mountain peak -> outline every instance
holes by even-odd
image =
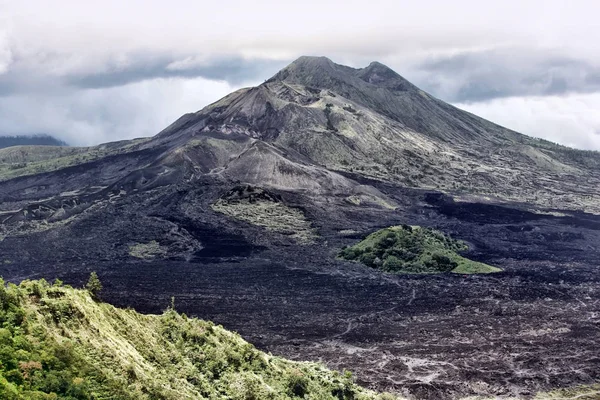
[[[324,66],[330,66],[334,64],[332,60],[324,56],[301,56],[293,61],[289,66],[296,65],[294,66],[304,65],[319,66],[317,65]]]
[[[280,71],[267,82],[278,81],[333,90],[340,89],[340,85],[345,86],[351,86],[362,91],[370,89],[364,87],[365,83],[394,91],[408,91],[417,88],[386,65],[376,61],[371,62],[367,67],[358,69],[338,64],[326,57],[302,56],[297,59]]]
[[[327,57],[303,56],[297,59],[277,73],[271,80],[280,81],[286,81],[292,83],[306,84],[314,78],[317,77],[324,77],[334,74],[338,66]]]
[[[389,67],[377,61],[373,61],[365,68],[359,70],[358,77],[364,81],[374,85],[381,86],[394,91],[407,91],[412,89],[416,89],[416,87]]]
[[[361,71],[366,72],[383,74],[388,75],[395,77],[401,76],[398,74],[393,70],[389,67],[377,61],[373,61],[365,68],[361,69]]]

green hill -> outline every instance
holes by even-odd
[[[237,335],[209,322],[187,317],[169,309],[161,315],[142,315],[130,309],[120,309],[98,301],[87,290],[77,290],[58,283],[52,285],[43,280],[4,285],[0,279],[0,399],[274,399],[395,399],[390,394],[378,395],[354,384],[349,373],[340,374],[315,363],[293,362],[261,352]]]
[[[431,229],[402,225],[383,229],[373,233],[354,246],[344,248],[340,253],[340,257],[349,260],[359,261],[370,267],[393,273],[439,273],[448,272],[468,274],[497,272],[501,269],[478,262],[470,260],[457,253],[468,249],[464,243]]]

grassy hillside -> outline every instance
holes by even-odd
[[[328,370],[319,364],[292,362],[260,352],[236,334],[208,322],[186,317],[170,309],[159,315],[143,315],[129,309],[119,309],[96,300],[85,290],[76,290],[58,283],[51,285],[43,281],[24,281],[18,286],[0,281],[0,399],[265,399],[394,399],[389,395],[377,395],[355,385],[349,373],[342,374]]]
[[[359,261],[370,267],[393,273],[437,273],[448,272],[469,274],[497,272],[501,269],[461,257],[457,252],[467,250],[467,246],[463,242],[455,240],[435,230],[404,225],[383,229],[373,233],[357,244],[343,249],[340,253],[340,257],[349,260]]]

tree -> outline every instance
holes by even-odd
[[[94,298],[98,298],[99,293],[102,289],[102,285],[100,281],[96,272],[95,271],[91,273],[87,283],[86,283],[85,287],[90,293]]]

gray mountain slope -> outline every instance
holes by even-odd
[[[374,179],[410,187],[439,190],[457,197],[523,203],[539,207],[600,212],[600,157],[597,153],[574,150],[519,134],[449,105],[422,91],[383,64],[374,62],[365,68],[357,69],[339,65],[324,57],[301,57],[261,85],[239,90],[197,112],[185,115],[151,139],[56,151],[38,148],[0,150],[0,178],[8,179],[25,175],[32,176],[37,173],[70,168],[87,176],[87,166],[100,169],[92,174],[98,181],[73,179],[33,190],[48,196],[80,190],[82,185],[119,187],[119,180],[124,178],[123,186],[141,188],[189,180],[202,174],[279,189],[319,195],[341,193],[354,196],[362,178]],[[5,193],[9,198],[20,198],[19,188],[30,185],[27,178],[15,182],[16,195],[8,189]],[[377,194],[385,204],[391,201]],[[115,158],[124,164],[116,167]]]
[[[600,157],[597,153],[574,150],[514,132],[445,103],[419,89],[387,67],[377,62],[359,70],[339,65],[323,57],[302,57],[259,86],[237,91],[194,114],[187,114],[147,144],[179,144],[207,134],[228,136],[239,134],[267,143],[285,152],[298,154],[310,162],[333,171],[342,171],[416,187],[433,188],[457,195],[473,195],[534,204],[545,207],[600,211]],[[295,189],[290,183],[270,182],[277,186]],[[243,153],[234,156],[244,158]]]

